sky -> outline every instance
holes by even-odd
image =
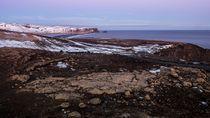
[[[36,24],[55,25],[61,25],[84,26],[93,26],[102,28],[107,29],[149,29],[153,30],[160,29],[176,29],[180,30],[189,29],[197,29],[210,30],[210,0],[0,0],[0,22],[13,23],[23,23],[21,24],[30,23]]]

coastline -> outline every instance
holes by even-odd
[[[204,48],[210,49],[210,45],[209,41],[210,37],[210,30],[113,30],[107,30],[106,34],[102,32],[90,34],[82,36],[78,36],[77,38],[81,38],[92,39],[94,38],[99,39],[124,39],[122,40],[131,39],[139,40],[137,39],[154,40],[173,41],[189,43],[197,45]]]

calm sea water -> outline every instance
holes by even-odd
[[[145,31],[141,30],[130,31],[132,30],[127,31],[123,30],[116,30],[114,31],[110,31],[97,33],[81,35],[73,36],[68,36],[66,37],[73,38],[91,38],[110,39],[114,38],[121,39],[138,39],[155,40],[174,41],[178,41],[182,42],[195,44],[201,46],[201,47],[210,49],[210,30],[180,30],[156,31],[158,30],[154,31],[149,30]]]

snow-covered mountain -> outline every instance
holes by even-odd
[[[0,23],[0,30],[5,30],[19,32],[29,33],[44,34],[80,34],[91,33],[98,32],[98,29],[96,28],[84,28],[86,27],[78,28],[69,27],[59,26],[43,26],[39,25],[25,24],[26,25],[18,24],[14,24],[16,23],[10,24],[4,23]]]

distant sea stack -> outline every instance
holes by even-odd
[[[108,31],[102,31],[102,33],[108,33]]]
[[[96,28],[91,28],[83,27],[79,28],[63,26],[44,26],[40,25],[26,24],[19,24],[11,23],[13,24],[4,23],[0,23],[0,30],[4,30],[18,32],[28,33],[43,34],[83,34],[99,32],[100,31]]]

